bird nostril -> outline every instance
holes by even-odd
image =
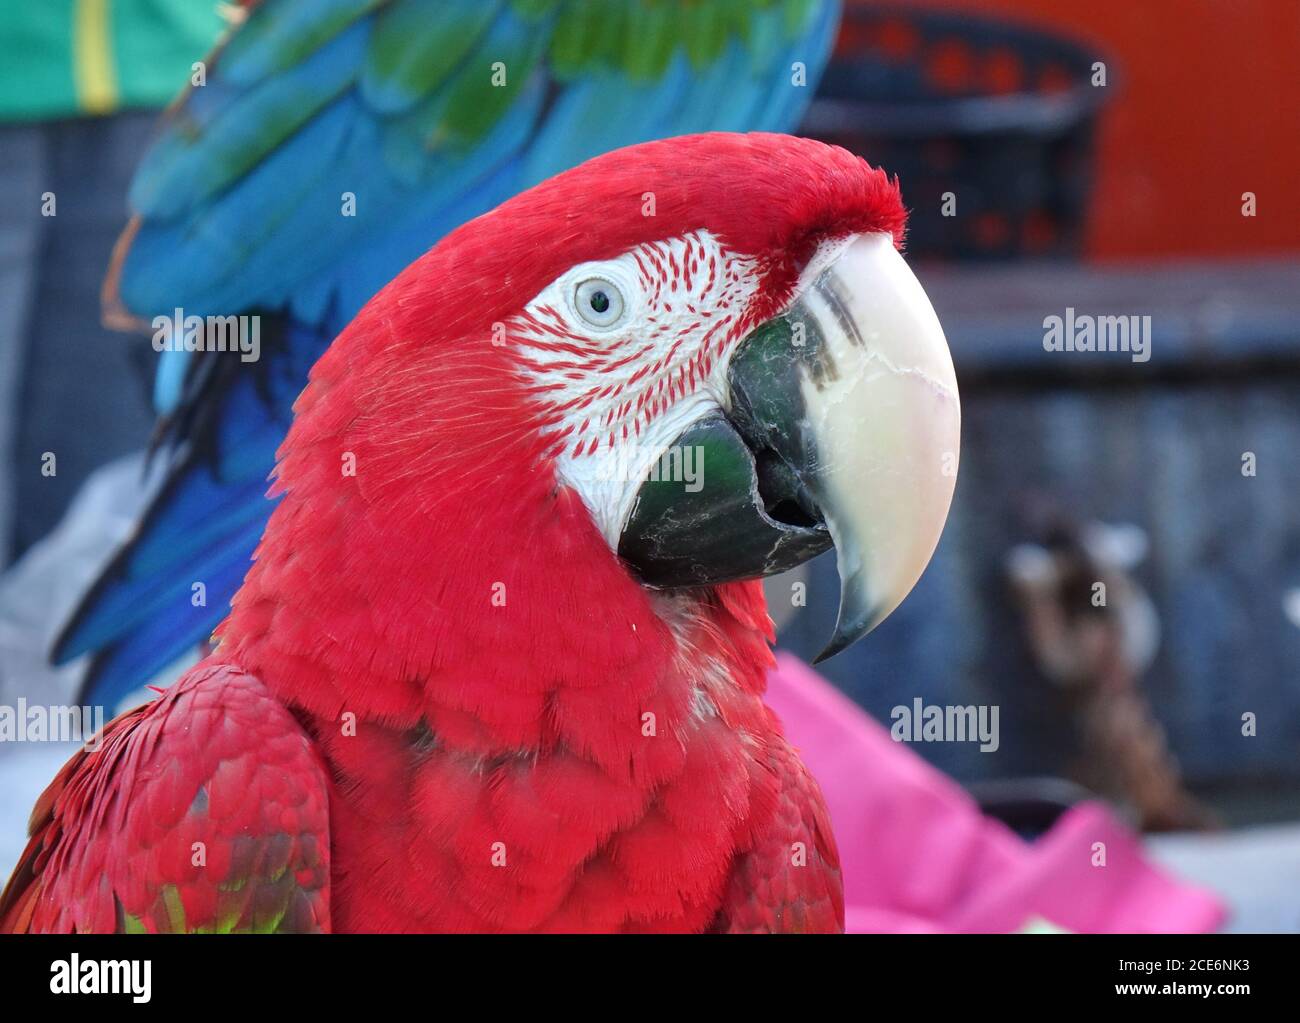
[[[773,505],[765,505],[765,509],[769,517],[776,521],[784,524],[801,528],[815,528],[820,524],[814,519],[795,501],[791,499],[784,499]]]
[[[758,492],[766,515],[773,521],[796,528],[811,529],[821,527],[823,523],[811,496],[791,468],[770,448],[763,448],[754,453]]]

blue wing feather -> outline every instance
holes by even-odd
[[[208,637],[227,612],[275,503],[266,497],[278,447],[292,419],[292,406],[311,366],[328,344],[331,335],[291,322],[257,374],[226,371],[231,377],[210,413],[214,424],[175,457],[168,476],[132,540],[120,551],[58,639],[53,655],[61,661],[96,651],[83,685],[88,702],[112,706]],[[204,603],[195,607],[193,585],[204,583]]]
[[[368,25],[359,21],[296,66],[239,93],[227,88],[218,77],[194,92],[196,99],[178,110],[175,130],[164,133],[148,154],[128,196],[133,207],[145,217],[165,220],[186,216],[190,223],[202,217],[206,202],[241,180],[244,174],[293,135],[354,82],[369,39]]]
[[[93,671],[83,686],[83,701],[88,705],[115,708],[129,694],[149,684],[158,684],[159,673],[193,651],[210,637],[215,625],[225,614],[212,614],[212,597],[223,592],[227,603],[242,582],[248,564],[229,557],[221,569],[208,576],[208,606],[195,607],[191,604],[189,586],[176,587],[166,611],[145,619],[134,625],[125,639],[105,646],[93,662]],[[255,537],[249,542],[245,536],[235,537],[250,551],[265,522],[248,531]]]
[[[248,22],[230,37],[220,54],[220,81],[238,87],[247,87],[298,65],[348,25],[382,5],[386,0],[313,0],[313,3],[265,3]]]

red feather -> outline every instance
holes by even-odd
[[[240,929],[329,930],[329,869],[328,782],[322,762],[289,712],[255,678],[225,665],[198,665],[160,698],[108,723],[95,749],[78,751],[38,801],[30,825],[32,837],[0,901],[0,932],[109,932],[135,926],[150,931]]]

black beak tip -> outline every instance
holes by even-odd
[[[862,603],[859,587],[851,580],[845,580],[842,586],[840,607],[835,629],[827,645],[811,662],[816,665],[841,652],[872,631],[888,614],[889,609],[873,604]]]
[[[813,659],[812,664],[817,665],[841,652],[857,640],[865,632],[858,635],[851,633],[843,633],[838,628],[826,647]]]
[[[812,661],[814,665],[819,664],[841,652],[874,629],[875,622],[861,627],[844,628],[838,625],[828,644]]]

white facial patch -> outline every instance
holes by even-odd
[[[538,294],[509,325],[509,338],[519,345],[521,362],[537,384],[537,397],[550,411],[544,427],[558,438],[557,468],[562,479],[580,493],[604,536],[614,547],[642,482],[659,465],[683,466],[693,474],[702,469],[689,454],[668,450],[686,426],[727,402],[725,373],[746,312],[760,282],[752,260],[726,251],[710,233],[701,230],[679,238],[644,244],[614,259],[577,265]],[[604,323],[616,303],[622,310],[613,323]]]

